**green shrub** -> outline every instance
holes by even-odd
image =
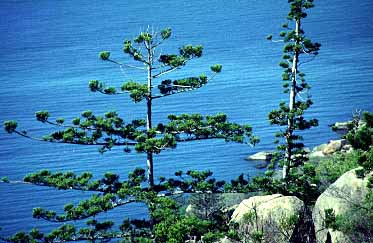
[[[373,113],[365,112],[364,112],[361,119],[362,122],[358,122],[357,123],[355,118],[354,120],[355,122],[352,122],[350,127],[348,133],[344,136],[353,147],[355,149],[361,149],[367,151],[373,144]]]
[[[335,215],[333,209],[329,209],[325,210],[325,220],[324,222],[327,228],[331,228],[333,230],[337,230],[342,232],[346,234],[352,242],[370,242],[373,237],[373,190],[370,190],[363,201],[360,205],[351,205],[350,209],[347,213],[340,215]]]
[[[322,191],[327,188],[327,187],[338,179],[341,175],[350,170],[359,167],[359,160],[361,156],[361,152],[357,151],[353,151],[353,152],[346,154],[339,153],[327,158],[322,159],[316,163],[316,176],[320,179],[322,187],[321,189]]]
[[[222,239],[224,235],[221,233],[213,232],[209,232],[205,234],[204,234],[202,238],[202,242],[205,243],[213,243],[220,239],[221,237]]]

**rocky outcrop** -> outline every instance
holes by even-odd
[[[356,120],[349,121],[343,122],[337,122],[333,124],[329,125],[332,129],[334,131],[342,135],[347,133],[353,124],[357,122],[357,127],[360,128],[366,125],[366,123],[364,120],[360,119],[358,121]]]
[[[259,152],[249,156],[245,159],[250,160],[259,160],[270,161],[272,158],[273,153],[271,152],[265,151],[261,151],[263,152]]]
[[[341,140],[330,140],[328,144],[327,144],[323,150],[323,152],[325,155],[329,155],[334,153],[338,151],[341,151],[342,147],[346,145],[347,144],[347,140],[343,139],[339,139]]]
[[[352,121],[347,121],[345,122],[337,122],[331,125],[329,126],[331,126],[333,131],[345,133],[348,131],[349,125],[351,122]]]
[[[334,243],[342,242],[347,243],[352,242],[348,236],[339,231],[335,231],[325,228],[325,224],[324,222],[326,209],[333,209],[336,216],[337,215],[341,215],[347,213],[352,207],[352,205],[359,205],[362,201],[368,192],[368,188],[366,187],[369,175],[364,178],[357,178],[355,169],[345,173],[336,181],[323,193],[320,196],[317,200],[312,215],[315,227],[317,243],[325,243],[328,237],[329,242]]]
[[[296,237],[293,233],[298,232],[297,228],[301,227],[299,223],[302,221],[305,208],[304,203],[299,199],[293,196],[284,196],[280,194],[273,194],[275,195],[259,196],[255,196],[241,202],[234,212],[231,218],[231,222],[238,223],[240,232],[246,239],[250,241],[258,231],[258,230],[263,232],[263,237],[270,242],[285,243]]]
[[[353,150],[351,145],[347,143],[347,140],[345,139],[342,139],[338,140],[330,140],[329,143],[320,145],[315,147],[310,154],[310,158],[320,157],[324,157],[330,155],[331,155],[337,152],[342,152],[347,153],[352,151]]]

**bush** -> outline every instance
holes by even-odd
[[[348,133],[344,136],[353,147],[355,149],[361,149],[367,151],[373,144],[373,113],[365,112],[364,112],[362,116],[361,122],[352,122],[350,127]]]
[[[370,242],[373,237],[373,192],[371,189],[360,206],[352,204],[350,210],[346,213],[342,215],[336,215],[333,209],[329,209],[325,210],[325,225],[333,230],[337,230],[342,232],[348,236],[352,242]]]
[[[221,238],[222,238],[225,236],[221,233],[213,232],[209,232],[205,234],[202,238],[202,242],[205,243],[213,243],[220,239]]]
[[[357,151],[354,151],[348,154],[338,153],[330,157],[322,159],[316,163],[316,177],[318,177],[321,183],[321,190],[324,191],[328,186],[336,181],[341,175],[350,170],[359,167],[359,160],[361,156],[361,152]]]

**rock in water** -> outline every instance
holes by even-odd
[[[272,152],[270,152],[262,151],[247,157],[247,160],[263,160],[268,161],[272,159]]]
[[[331,126],[333,131],[347,132],[348,130],[349,125],[351,122],[352,121],[349,121],[345,122],[336,122],[335,124],[331,125],[329,126]]]

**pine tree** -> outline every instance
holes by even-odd
[[[147,153],[148,180],[150,187],[154,187],[153,156],[168,148],[175,148],[177,143],[205,139],[223,139],[227,141],[257,143],[257,138],[253,137],[251,127],[247,125],[243,126],[227,121],[227,115],[219,113],[213,116],[204,116],[197,114],[168,115],[169,123],[153,125],[152,114],[153,101],[168,96],[200,88],[207,84],[213,77],[221,71],[222,65],[218,64],[211,66],[212,76],[208,77],[204,74],[194,77],[189,77],[175,80],[165,79],[155,84],[156,80],[165,75],[183,68],[190,60],[202,57],[203,47],[199,46],[186,45],[180,48],[178,54],[162,54],[158,56],[156,52],[158,47],[171,37],[171,29],[167,28],[158,32],[149,30],[142,32],[132,40],[125,40],[123,49],[124,53],[134,60],[136,64],[123,63],[111,58],[110,52],[104,51],[99,54],[101,60],[115,64],[123,68],[132,68],[141,70],[146,73],[147,83],[145,84],[133,81],[124,82],[120,90],[114,87],[106,86],[104,82],[92,79],[89,83],[89,87],[92,92],[97,92],[107,95],[115,95],[128,94],[135,103],[145,101],[147,110],[146,119],[138,119],[126,124],[122,118],[114,111],[107,112],[104,116],[98,116],[89,111],[82,112],[81,116],[72,120],[72,125],[65,125],[65,121],[62,117],[52,122],[49,111],[42,111],[36,112],[36,119],[41,122],[51,124],[63,129],[41,138],[37,138],[30,135],[25,131],[18,130],[17,121],[4,121],[4,128],[9,133],[15,133],[24,137],[49,142],[100,146],[99,151],[103,153],[116,146],[124,147],[124,152],[130,152],[132,147],[138,152]]]
[[[283,81],[283,92],[289,94],[289,103],[281,102],[278,110],[274,110],[269,113],[269,120],[272,125],[277,125],[285,128],[280,132],[276,134],[276,143],[280,143],[280,138],[284,142],[278,145],[279,152],[275,158],[283,167],[283,179],[287,181],[291,180],[290,173],[297,173],[297,168],[303,165],[307,158],[302,141],[304,137],[294,132],[305,130],[318,125],[317,119],[305,119],[304,113],[313,103],[308,92],[310,85],[306,82],[304,73],[300,71],[300,57],[306,56],[312,59],[317,55],[321,45],[307,38],[304,31],[301,26],[302,20],[307,17],[307,10],[314,7],[313,0],[289,0],[290,8],[287,18],[289,22],[282,25],[283,30],[279,34],[285,44],[283,50],[282,60],[279,64],[283,69],[282,79]],[[272,40],[271,34],[267,39]]]
[[[233,142],[254,144],[259,141],[253,134],[250,126],[228,122],[226,115],[221,113],[211,116],[196,114],[168,115],[169,123],[152,125],[152,108],[154,100],[203,87],[216,74],[221,71],[222,66],[218,64],[211,66],[212,76],[209,78],[205,75],[174,80],[166,79],[154,84],[160,77],[182,68],[191,60],[202,56],[202,46],[186,45],[180,48],[178,54],[168,54],[156,55],[156,48],[171,37],[171,29],[167,28],[158,33],[151,31],[141,32],[133,41],[125,40],[123,52],[132,58],[136,64],[123,63],[111,58],[110,52],[106,51],[100,53],[100,59],[125,68],[133,68],[143,70],[146,74],[147,84],[130,81],[124,83],[120,89],[108,86],[98,80],[89,81],[89,87],[92,92],[97,92],[107,95],[115,95],[128,94],[135,103],[146,102],[146,119],[138,119],[126,124],[116,111],[110,111],[101,116],[96,115],[89,111],[82,112],[80,117],[75,118],[67,125],[62,117],[52,121],[49,111],[36,111],[36,119],[41,122],[54,125],[61,129],[41,138],[33,136],[27,132],[19,129],[16,121],[4,121],[4,129],[9,133],[14,133],[27,138],[47,142],[99,146],[99,151],[103,153],[117,146],[123,147],[124,152],[130,152],[132,148],[138,152],[147,154],[148,173],[141,167],[129,173],[127,180],[120,180],[119,175],[108,172],[100,179],[94,179],[92,172],[85,172],[79,175],[72,172],[53,172],[45,170],[27,175],[24,179],[25,183],[52,187],[62,190],[69,189],[94,192],[91,197],[76,204],[69,203],[64,206],[62,213],[42,208],[34,208],[32,214],[34,218],[65,224],[47,233],[42,233],[37,228],[29,232],[20,232],[8,238],[0,237],[0,240],[11,242],[54,242],[86,240],[92,242],[97,241],[107,241],[114,238],[123,239],[123,242],[185,242],[189,236],[200,237],[218,228],[211,221],[201,220],[195,217],[188,217],[181,215],[179,205],[171,198],[163,195],[172,195],[176,189],[188,192],[224,192],[226,183],[210,178],[212,171],[189,171],[184,174],[180,170],[175,173],[176,178],[167,179],[160,176],[157,185],[154,181],[153,168],[153,155],[169,148],[176,148],[176,143],[207,139],[222,139]],[[142,202],[149,208],[149,220],[124,219],[115,231],[113,221],[97,221],[96,215],[133,202]],[[85,226],[77,227],[69,222],[87,219]],[[12,182],[5,178],[4,182]],[[230,190],[234,186],[227,186]],[[149,183],[148,187],[143,184]]]

